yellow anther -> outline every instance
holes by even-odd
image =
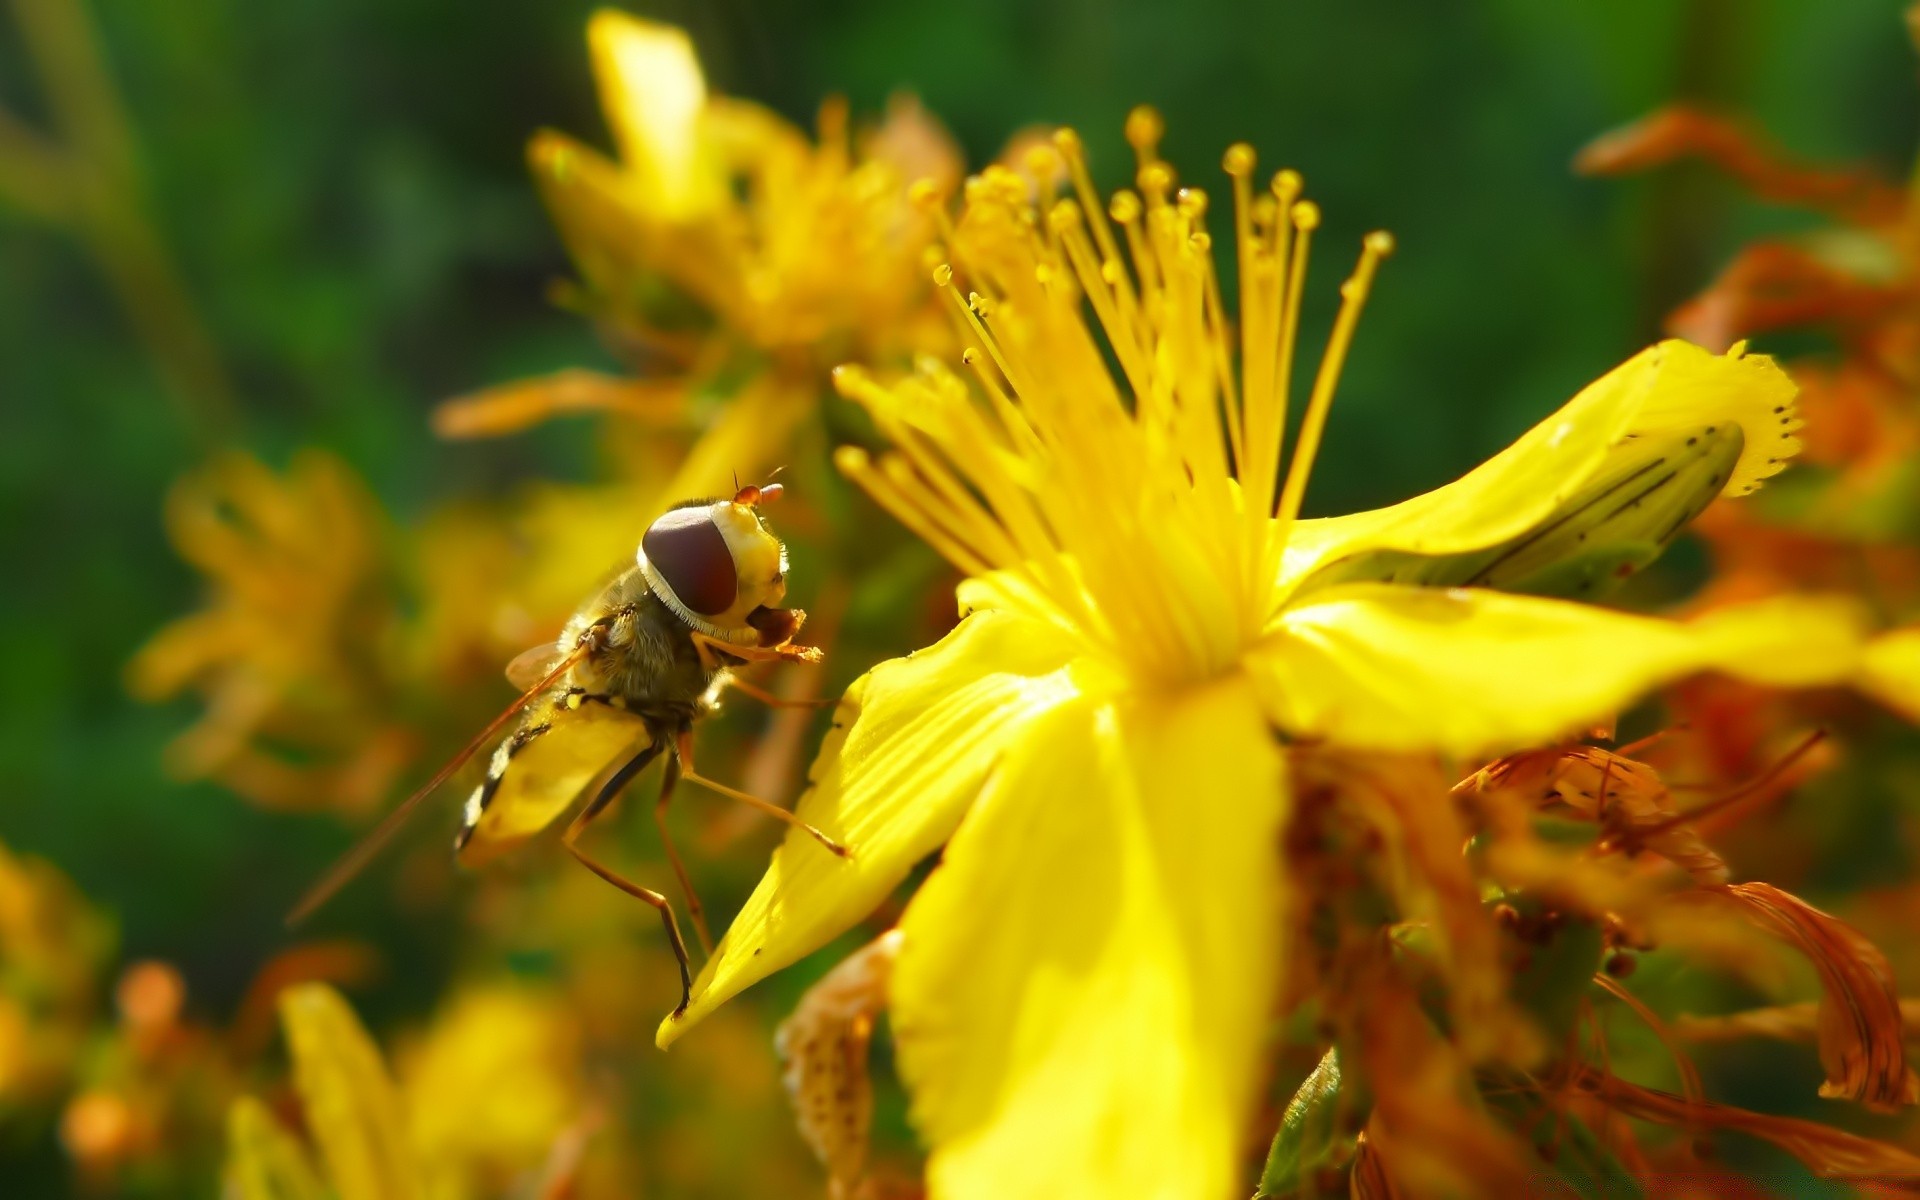
[[[953,269],[950,264],[942,263],[933,268],[932,278],[935,286],[943,288],[951,286],[953,277]]]
[[[976,347],[968,346],[961,351],[961,360],[963,365],[972,366],[979,361],[979,353]]]
[[[1141,203],[1137,194],[1129,190],[1123,189],[1114,193],[1109,206],[1109,213],[1113,220],[1123,225],[1138,219],[1141,212]]]
[[[1052,138],[1055,147],[1064,155],[1070,159],[1078,156],[1082,151],[1082,142],[1076,131],[1069,127],[1062,127],[1054,131]]]
[[[1208,209],[1208,198],[1204,190],[1196,187],[1183,187],[1176,193],[1176,204],[1179,212],[1188,219],[1196,221],[1204,217]]]
[[[923,178],[913,183],[908,190],[909,201],[920,209],[929,210],[940,206],[944,198],[938,183],[932,179]]]
[[[1283,206],[1291,206],[1303,191],[1304,183],[1302,176],[1295,170],[1288,168],[1276,172],[1271,181],[1270,188]]]
[[[1125,135],[1127,140],[1137,151],[1150,158],[1164,133],[1164,120],[1158,110],[1148,105],[1140,105],[1131,110],[1125,122]]]
[[[1078,204],[1072,200],[1062,199],[1048,212],[1048,223],[1055,232],[1064,232],[1080,224],[1081,216]]]
[[[1147,197],[1149,204],[1163,202],[1168,192],[1172,189],[1175,178],[1173,171],[1164,163],[1156,162],[1141,169],[1138,173],[1137,182],[1141,192]]]
[[[970,291],[967,296],[967,305],[973,312],[982,317],[988,317],[991,313],[991,306],[988,300],[977,292]]]
[[[1291,218],[1293,226],[1298,230],[1307,231],[1316,229],[1320,223],[1321,215],[1318,206],[1311,201],[1300,201],[1291,208]]]
[[[1188,246],[1199,255],[1208,254],[1211,250],[1211,236],[1202,230],[1190,235],[1187,241]]]
[[[1256,154],[1252,146],[1246,143],[1236,143],[1229,147],[1223,156],[1222,167],[1230,175],[1237,177],[1250,176],[1256,164]]]
[[[1038,178],[1050,179],[1059,173],[1063,165],[1059,152],[1051,145],[1044,143],[1036,143],[1029,148],[1024,156],[1026,169]]]
[[[1381,257],[1389,256],[1397,246],[1392,234],[1386,231],[1375,231],[1368,234],[1364,240],[1365,249]]]

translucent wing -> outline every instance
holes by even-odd
[[[505,676],[516,689],[525,692],[533,688],[551,673],[554,667],[563,656],[563,652],[552,642],[544,642],[519,653],[505,667]]]
[[[511,718],[546,692],[589,651],[585,643],[571,652],[556,657],[545,674],[535,678],[531,685],[522,689],[522,695],[511,704],[429,780],[391,812],[314,884],[285,919],[289,927],[300,924],[362,870],[417,810],[422,803],[502,729]]]
[[[558,819],[603,775],[653,743],[646,723],[639,717],[607,701],[575,692],[547,698],[531,709],[521,728],[495,751],[486,777],[468,799],[458,846],[462,864],[476,867],[523,843]]]

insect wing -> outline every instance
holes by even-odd
[[[532,647],[516,655],[506,666],[505,675],[510,684],[518,690],[525,692],[538,686],[543,679],[547,677],[565,653],[549,641]]]
[[[545,702],[531,711],[524,725],[494,752],[486,780],[477,787],[467,803],[459,857],[464,866],[479,866],[524,842],[557,820],[599,777],[620,760],[645,748],[652,741],[646,723],[630,712],[576,693]]]

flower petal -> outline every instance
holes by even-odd
[[[299,1142],[280,1126],[263,1103],[252,1096],[242,1096],[230,1110],[228,1124],[228,1153],[224,1176],[226,1194],[237,1200],[326,1200],[329,1193],[318,1178]]]
[[[1384,509],[1297,523],[1289,537],[1283,577],[1300,580],[1319,567],[1363,551],[1396,550],[1425,555],[1447,555],[1491,547],[1535,529],[1592,480],[1614,453],[1641,453],[1636,441],[1739,423],[1745,440],[1722,494],[1745,495],[1778,470],[1798,449],[1794,383],[1766,356],[1744,355],[1740,346],[1722,357],[1675,339],[1648,348],[1586,388],[1560,410],[1491,459],[1454,483]]]
[[[1860,619],[1853,604],[1838,599],[1786,598],[1719,611],[1685,624],[1567,602],[1468,589],[1433,590],[1373,584],[1332,588],[1283,613],[1275,634],[1247,660],[1274,722],[1289,733],[1362,750],[1441,750],[1461,756],[1543,743],[1611,715],[1663,682],[1712,669],[1771,686],[1806,686],[1846,682],[1860,656]]]
[[[1083,697],[1029,724],[906,913],[891,997],[897,1054],[918,1131],[932,1148],[926,1177],[933,1197],[1218,1197],[1239,1188],[1244,1127],[1261,1064],[1260,1046],[1277,978],[1278,830],[1284,803],[1280,756],[1243,676],[1168,700],[1122,706]]]
[[[307,1122],[320,1149],[330,1179],[341,1196],[379,1200],[404,1200],[422,1195],[421,1174],[410,1143],[399,1097],[377,1048],[343,997],[325,984],[305,984],[286,990],[279,999],[282,1019]]]
[[[716,184],[702,159],[700,122],[707,100],[704,77],[688,36],[679,28],[632,17],[616,10],[602,8],[589,20],[588,39],[601,101],[623,161],[639,190],[636,197],[651,213],[669,221],[695,216],[719,199]]]
[[[1875,639],[1866,650],[1861,679],[1862,689],[1914,720],[1920,720],[1920,628],[1909,628],[1892,632]]]
[[[980,613],[965,620],[941,642],[926,650],[881,664],[849,687],[810,774],[812,785],[797,807],[798,815],[851,848],[851,860],[836,859],[800,831],[790,834],[695,983],[692,1003],[683,1015],[663,1021],[657,1036],[662,1047],[732,995],[825,944],[871,912],[921,860],[945,842],[1009,742],[1022,735],[1031,720],[1076,694],[1057,635],[1046,627],[1005,614]]]

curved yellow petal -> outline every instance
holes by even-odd
[[[303,984],[281,993],[279,1006],[305,1116],[337,1194],[359,1200],[410,1200],[423,1194],[420,1168],[408,1140],[408,1130],[400,1100],[377,1047],[342,996],[325,984]]]
[[[833,857],[797,830],[777,849],[766,873],[695,982],[692,1003],[683,1015],[663,1021],[656,1038],[663,1047],[724,1000],[824,944],[869,914],[921,860],[946,841],[1001,755],[1035,718],[1076,694],[1056,632],[1035,623],[1003,614],[983,613],[967,618],[938,645],[879,665],[850,687],[810,773],[811,786],[798,805],[797,814],[853,850],[850,861]]]
[[[1282,574],[1285,580],[1301,579],[1322,565],[1361,551],[1391,549],[1423,554],[1451,554],[1491,547],[1535,528],[1595,476],[1615,451],[1639,453],[1638,443],[1737,422],[1744,436],[1744,446],[1726,481],[1722,494],[1744,495],[1780,469],[1799,450],[1795,384],[1769,357],[1745,354],[1742,346],[1717,356],[1682,340],[1667,340],[1645,350],[1599,379],[1506,449],[1457,481],[1390,507],[1338,517],[1297,522],[1289,537]]]
[[[330,1193],[318,1178],[298,1140],[281,1127],[264,1104],[252,1096],[242,1096],[230,1109],[228,1123],[228,1152],[224,1175],[226,1194],[237,1200],[327,1200]]]
[[[908,910],[890,995],[899,1068],[911,1094],[913,1122],[931,1149],[926,1178],[933,1198],[1216,1198],[1249,1191],[1242,1154],[1277,977],[1278,834],[1284,802],[1280,755],[1246,678],[1238,676],[1170,699],[1104,704],[1085,696],[1029,724]]]
[[[620,153],[637,189],[636,199],[662,220],[683,220],[698,215],[721,200],[719,180],[706,161],[701,135],[701,117],[707,103],[706,83],[689,37],[677,27],[636,18],[615,9],[600,9],[589,20],[588,40],[602,105]]]
[[[1850,601],[1820,598],[1787,598],[1718,611],[1684,624],[1561,601],[1468,589],[1433,590],[1382,585],[1352,585],[1321,592],[1281,616],[1277,632],[1247,659],[1273,721],[1292,735],[1363,749],[1443,751],[1461,755],[1538,744],[1606,718],[1668,680],[1711,669],[1773,686],[1807,686],[1848,682],[1858,667],[1862,639],[1860,614]]]
[[[1909,628],[1883,635],[1872,642],[1865,653],[1860,683],[1864,690],[1913,720],[1920,721],[1920,628]]]

